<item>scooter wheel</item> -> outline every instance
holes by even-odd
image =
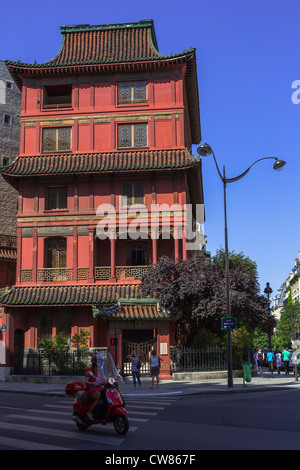
[[[114,426],[115,430],[118,434],[122,435],[126,434],[129,428],[129,422],[127,416],[123,415],[116,415],[114,419]]]
[[[74,420],[76,424],[80,431],[81,429],[82,431],[87,429],[90,425],[88,424],[83,423],[78,415],[74,415],[73,417],[73,421]]]

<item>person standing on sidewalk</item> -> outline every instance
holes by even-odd
[[[253,355],[254,363],[254,364],[257,371],[258,372],[259,372],[258,361],[258,350],[256,347]]]
[[[283,357],[284,366],[285,374],[288,375],[289,373],[289,365],[290,355],[291,355],[289,351],[285,348],[282,353]]]
[[[281,350],[280,352],[278,347],[277,346],[275,354],[276,362],[276,366],[278,374],[280,374],[282,365],[282,355]]]
[[[131,363],[131,372],[132,372],[134,388],[136,388],[136,383],[137,381],[141,390],[142,386],[140,378],[140,372],[141,362],[139,357],[137,357],[135,351],[133,351],[131,355],[128,356],[129,359],[130,357]]]
[[[261,348],[259,348],[257,355],[257,362],[260,374],[262,377],[263,371],[264,354],[265,353],[263,353]]]
[[[160,364],[163,360],[157,355],[156,350],[152,350],[151,352],[150,361],[150,368],[152,380],[152,386],[149,388],[153,389],[154,387],[154,380],[156,376],[156,380],[157,388],[159,388],[159,380]]]
[[[268,369],[268,373],[272,372],[271,373],[273,374],[273,367],[274,357],[274,353],[271,351],[270,350],[267,354]]]

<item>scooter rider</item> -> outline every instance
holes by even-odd
[[[92,405],[87,415],[89,419],[93,419],[93,413],[96,407],[101,395],[101,391],[99,388],[99,384],[101,384],[101,381],[104,382],[104,377],[102,368],[104,359],[102,355],[98,353],[92,356],[91,361],[91,367],[87,367],[85,373],[85,378],[86,390],[89,397],[92,401]]]

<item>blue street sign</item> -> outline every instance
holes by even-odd
[[[224,330],[232,330],[237,328],[237,319],[234,317],[230,316],[226,316],[226,317],[221,318],[221,329]]]

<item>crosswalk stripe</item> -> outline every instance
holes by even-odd
[[[44,404],[43,406],[45,407],[59,409],[70,409],[70,406],[57,405],[51,404]]]
[[[59,411],[51,410],[33,409],[28,409],[27,412],[36,413],[53,414],[58,414],[62,416],[70,416],[70,411],[68,412]]]
[[[49,445],[48,444],[38,443],[33,441],[29,441],[1,436],[1,446],[8,447],[13,447],[18,449],[27,450],[49,450],[47,451],[56,450],[70,450],[70,448],[61,447]]]
[[[139,406],[141,405],[127,405],[127,408],[141,409],[152,410],[162,410],[165,408],[163,407],[154,407],[145,405]],[[59,406],[51,404],[42,405],[47,408],[64,409],[70,409],[70,407],[66,406]],[[131,410],[130,412],[132,412]]]
[[[148,410],[164,410],[164,407],[159,407],[144,405],[140,405],[130,404],[125,406],[127,407],[125,408],[131,408],[142,409],[146,408]]]
[[[139,411],[131,410],[130,413],[142,415],[152,416],[156,416],[158,414],[154,412]],[[130,420],[130,415],[129,418]]]
[[[28,417],[27,415],[16,415],[12,414],[7,416],[10,418],[15,419],[24,419],[32,421],[40,421],[45,422],[45,417],[33,416]],[[47,423],[52,422],[50,423],[69,424],[71,423],[73,426],[74,422],[73,421],[69,419],[65,419],[51,418],[47,417]],[[112,430],[115,432],[113,423],[108,423],[104,426],[99,424],[98,430],[101,426],[101,430]],[[128,432],[135,432],[138,428],[135,426],[130,426]],[[1,443],[1,438],[0,441]]]
[[[71,432],[57,429],[53,429],[20,424],[17,424],[5,422],[6,423],[0,423],[0,428],[26,432],[35,433],[54,436],[58,438],[63,438],[83,440],[90,442],[94,442],[99,444],[103,444],[115,446],[120,446],[124,441],[124,439],[116,438],[114,437],[112,438],[104,436],[91,434],[88,430],[85,434],[76,432]]]
[[[174,403],[159,401],[159,402],[155,400],[156,401],[146,401],[126,400],[126,405],[127,407],[127,403],[134,404],[140,404],[142,403],[146,405],[148,404],[153,405],[160,405],[169,406],[173,404]]]

